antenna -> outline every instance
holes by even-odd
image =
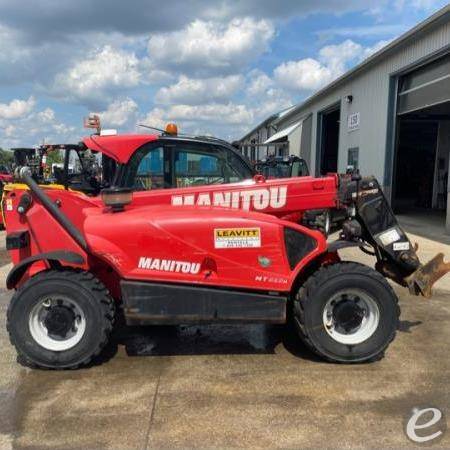
[[[141,127],[149,129],[158,131],[162,133],[166,133],[164,132],[166,131],[159,128],[143,124],[138,124],[139,127]]]

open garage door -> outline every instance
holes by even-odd
[[[435,234],[444,233],[447,222],[447,231],[450,231],[450,216],[447,219],[448,187],[450,160],[450,54],[407,74],[400,78],[399,82],[396,155],[395,160],[395,175],[393,187],[393,205],[396,213],[417,226],[417,231],[422,230],[426,233],[433,229]]]
[[[401,115],[407,114],[445,103],[450,101],[450,54],[439,59],[400,78],[399,87],[398,114]]]
[[[318,134],[319,138],[318,147],[318,151],[316,154],[316,175],[319,176],[337,172],[338,166],[339,141],[340,119],[340,102],[323,111],[318,114]]]

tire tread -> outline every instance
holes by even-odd
[[[360,263],[344,261],[323,266],[313,273],[299,289],[294,299],[293,308],[294,321],[296,325],[300,338],[309,349],[326,361],[336,363],[346,363],[373,362],[382,359],[385,350],[394,339],[396,334],[396,329],[392,332],[385,346],[378,354],[371,358],[363,361],[339,361],[327,355],[315,346],[312,341],[305,326],[305,307],[309,302],[313,301],[313,295],[317,288],[323,283],[338,275],[354,273],[363,274],[376,279],[391,291],[393,298],[395,298],[395,305],[397,321],[400,315],[400,308],[398,304],[398,298],[390,285],[382,275],[370,267]]]
[[[39,282],[39,280],[47,280],[52,277],[64,278],[71,282],[79,284],[91,291],[102,310],[103,321],[102,324],[102,339],[94,350],[84,359],[76,364],[64,367],[66,369],[77,369],[85,366],[89,364],[98,356],[109,341],[109,337],[113,329],[115,317],[115,303],[109,291],[104,284],[91,273],[83,270],[68,268],[66,267],[61,269],[51,269],[42,271],[32,277],[24,283],[24,285],[17,289],[12,297],[7,309],[7,315],[6,326],[10,342],[16,349],[17,353],[17,359],[19,363],[30,368],[51,369],[51,368],[37,363],[33,361],[20,351],[15,344],[10,322],[11,312],[14,304],[20,300],[21,292],[26,289],[29,285]]]

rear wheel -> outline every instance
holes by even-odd
[[[26,365],[49,368],[75,368],[89,363],[107,344],[114,320],[114,302],[104,285],[89,272],[70,270],[51,270],[42,272],[33,277],[17,290],[10,303],[7,316],[7,326],[11,342],[16,348],[20,361]]]
[[[337,263],[320,269],[305,282],[298,292],[294,301],[294,319],[301,338],[313,351],[325,359],[335,362],[362,362],[381,358],[386,348],[395,336],[400,312],[396,295],[383,276],[369,267],[356,263]]]

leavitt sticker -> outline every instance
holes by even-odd
[[[223,229],[214,229],[214,240],[215,248],[250,248],[261,247],[261,233],[260,228],[227,228]]]

